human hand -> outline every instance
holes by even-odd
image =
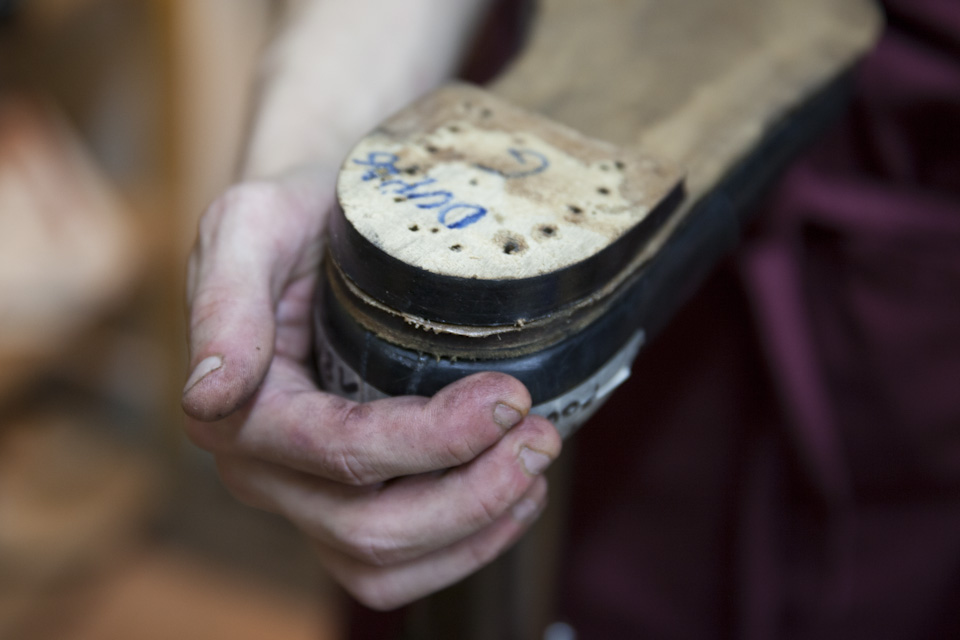
[[[547,420],[529,415],[530,397],[521,383],[505,375],[489,373],[466,378],[440,391],[432,399],[405,397],[358,404],[319,391],[310,364],[312,321],[325,215],[334,200],[334,180],[340,160],[365,130],[451,73],[484,0],[355,3],[350,0],[300,2],[265,62],[266,80],[246,162],[246,174],[272,178],[241,183],[221,196],[204,215],[190,265],[189,282],[191,369],[183,399],[190,439],[213,453],[225,485],[243,502],[285,515],[315,540],[323,564],[356,598],[376,608],[392,608],[455,582],[503,551],[544,507],[547,484],[539,474],[560,451],[560,438]]]
[[[286,516],[315,541],[322,564],[355,598],[376,609],[394,608],[457,581],[495,557],[517,539],[543,509],[548,485],[540,474],[560,452],[561,440],[549,421],[528,414],[531,398],[521,383],[501,373],[478,374],[452,384],[431,398],[399,397],[360,405],[317,390],[311,368],[311,327],[324,215],[333,200],[333,172],[317,170],[270,181],[250,182],[232,188],[212,205],[202,219],[189,273],[191,373],[183,396],[189,438],[213,454],[225,485],[241,502]]]

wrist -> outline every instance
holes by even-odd
[[[244,165],[244,177],[264,177],[283,173],[303,164],[317,164],[335,170],[356,140],[389,115],[453,75],[486,0],[408,0],[402,3],[386,0],[306,0],[297,5],[263,59],[258,103]]]

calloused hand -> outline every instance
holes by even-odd
[[[311,370],[311,326],[325,212],[333,201],[333,172],[317,170],[275,180],[243,183],[228,190],[204,215],[190,264],[189,285],[191,374],[182,397],[191,441],[214,454],[224,484],[242,502],[286,516],[315,541],[324,567],[358,600],[377,609],[394,608],[439,589],[472,573],[511,545],[540,513],[546,501],[547,484],[541,473],[560,452],[561,440],[550,422],[528,413],[531,399],[523,384],[504,374],[482,373],[451,384],[431,398],[401,397],[359,404],[317,390]]]

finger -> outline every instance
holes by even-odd
[[[469,464],[441,474],[425,474],[404,478],[370,489],[360,489],[328,481],[263,461],[221,456],[218,460],[218,468],[225,485],[243,502],[284,515],[309,535],[346,554],[371,565],[388,565],[411,560],[452,544],[490,525],[516,504],[560,452],[561,440],[553,426],[543,418],[530,416],[494,446]]]
[[[263,379],[273,354],[277,329],[276,318],[277,308],[287,287],[299,279],[313,276],[318,265],[320,228],[330,189],[316,184],[308,187],[301,177],[274,182],[247,183],[231,188],[212,205],[201,220],[197,242],[191,259],[189,284],[191,373],[186,383],[182,402],[186,412],[197,419],[211,420],[226,416],[247,400]]]
[[[449,385],[430,398],[400,397],[359,404],[317,391],[303,369],[282,359],[276,359],[242,426],[235,429],[213,429],[197,437],[205,447],[219,452],[263,459],[328,479],[357,486],[365,486],[397,477],[459,466],[473,459],[500,439],[506,431],[521,422],[530,409],[530,395],[522,384],[510,376],[491,372],[472,375]]]
[[[543,511],[546,504],[547,483],[541,476],[513,508],[490,525],[467,539],[416,560],[389,566],[373,566],[329,548],[322,547],[318,550],[322,562],[333,577],[360,602],[373,609],[388,610],[401,606],[455,583],[486,565],[515,543]]]

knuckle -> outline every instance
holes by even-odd
[[[323,466],[330,479],[343,484],[358,487],[368,486],[377,482],[375,476],[355,454],[348,451],[338,450],[336,451],[323,451],[319,454],[324,461]]]
[[[363,454],[345,445],[332,447],[325,443],[315,448],[315,453],[322,463],[329,478],[335,481],[352,486],[362,487],[377,483],[382,479]],[[366,440],[364,435],[371,410],[369,406],[365,404],[344,401],[333,409],[337,414],[336,422],[343,426],[343,433],[349,433],[350,437],[345,442],[356,443]]]
[[[345,553],[359,562],[372,567],[387,567],[397,562],[403,552],[392,541],[389,536],[385,536],[382,532],[373,531],[368,526],[361,526],[345,531],[334,530],[334,535],[338,540]]]
[[[329,480],[354,487],[365,487],[377,483],[380,479],[362,453],[355,449],[356,443],[364,441],[362,434],[355,433],[349,438],[323,438],[312,420],[294,420],[285,425],[285,439],[294,445],[302,454],[312,461],[317,473]],[[363,406],[345,401],[334,410],[342,415],[347,415],[354,409]]]
[[[353,546],[354,557],[368,565],[376,567],[386,567],[394,564],[397,553],[382,543],[383,541],[375,538],[359,541]]]
[[[475,516],[482,525],[490,524],[503,515],[516,501],[518,488],[523,488],[513,484],[494,483],[483,490],[475,493]]]
[[[190,308],[190,316],[189,329],[194,334],[205,326],[214,325],[220,322],[223,311],[221,304],[225,294],[214,288],[199,288],[194,294]]]
[[[352,430],[366,423],[370,418],[372,412],[372,408],[369,404],[344,402],[339,408],[341,415],[342,413],[341,421],[347,428]]]
[[[201,259],[223,241],[230,241],[238,232],[242,235],[247,230],[261,227],[255,221],[272,215],[278,210],[284,208],[286,197],[278,184],[267,181],[255,181],[236,184],[226,189],[206,210],[200,218],[198,225],[198,235],[194,253]]]
[[[448,442],[446,448],[447,458],[452,461],[456,461],[456,466],[467,464],[481,454],[486,447],[480,445],[472,440],[458,438],[452,442]]]
[[[554,458],[559,455],[563,445],[563,441],[555,427],[546,419],[540,416],[534,415],[528,415],[524,421],[523,430],[524,438],[533,444],[539,450],[552,455]]]

